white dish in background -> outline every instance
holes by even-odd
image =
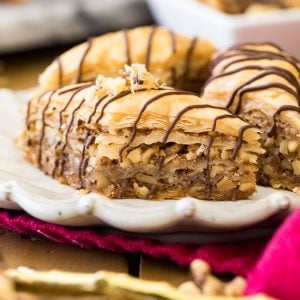
[[[111,200],[102,195],[94,193],[82,195],[70,186],[63,185],[44,174],[34,166],[23,160],[22,154],[13,141],[22,127],[20,112],[28,97],[28,92],[17,94],[8,90],[0,89],[0,208],[15,209],[20,209],[41,220],[59,224],[74,226],[99,225],[106,230],[121,230],[131,235],[145,236],[165,241],[202,243],[207,242],[220,242],[247,239],[265,235],[274,229],[274,225],[277,218],[281,219],[300,205],[300,196],[291,192],[262,187],[258,187],[258,191],[251,200],[231,201],[204,201],[189,197],[178,200],[155,201],[135,199]],[[263,222],[272,218],[272,222]]]
[[[119,30],[119,28],[137,26],[141,24],[148,24],[152,21],[144,0],[111,0],[107,1],[87,0],[25,0],[18,4],[0,3],[0,53],[6,53],[12,51],[16,51],[68,43],[81,39],[85,39],[91,35],[97,35],[108,31]]]
[[[247,42],[273,42],[279,45],[294,55],[300,57],[300,9],[279,10],[274,12],[244,15],[228,15],[199,2],[195,0],[147,0],[154,17],[159,24],[170,28],[176,31],[192,36],[198,36],[206,38],[210,40],[219,48],[226,48],[236,44]]]

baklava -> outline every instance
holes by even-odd
[[[102,193],[111,198],[177,199],[186,196],[193,196],[201,199],[218,200],[246,199],[256,190],[257,156],[263,152],[259,140],[259,130],[254,126],[248,124],[239,117],[233,115],[226,109],[208,104],[195,94],[161,85],[142,65],[135,64],[130,67],[126,65],[121,77],[113,78],[98,76],[95,84],[85,83],[72,85],[46,92],[30,101],[27,110],[26,127],[22,136],[25,157],[47,174],[78,189]]]
[[[299,78],[300,72],[298,60],[287,53],[274,44],[266,43],[262,44],[246,44],[236,46],[220,54],[211,63],[212,73],[203,90],[203,97],[207,99],[209,103],[227,108],[233,113],[242,117],[246,122],[259,127],[262,131],[262,143],[267,152],[259,158],[259,183],[270,185],[275,188],[281,188],[299,191],[300,183],[300,119],[299,96]]]
[[[208,41],[198,38],[190,38],[161,27],[139,27],[131,30],[124,30],[89,39],[88,41],[69,50],[57,58],[53,62],[43,73],[40,77],[40,90],[46,90],[53,89],[61,86],[96,80],[95,79],[98,74],[110,77],[117,77],[119,71],[126,64],[138,63],[145,64],[149,71],[160,78],[164,82],[171,86],[185,90],[196,91],[199,85],[208,78],[208,65],[214,51],[213,45]]]

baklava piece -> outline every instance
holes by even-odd
[[[27,126],[23,134],[24,149],[26,158],[52,177],[77,188],[95,192],[100,192],[111,198],[177,199],[186,196],[192,196],[202,199],[218,200],[247,199],[256,189],[257,155],[263,152],[259,140],[259,130],[243,121],[237,116],[232,115],[228,110],[206,104],[200,97],[192,93],[174,89],[161,84],[141,65],[135,64],[130,67],[126,66],[122,77],[114,78],[98,77],[94,85],[86,83],[73,85],[47,92],[29,102],[27,112]]]
[[[208,65],[214,52],[214,47],[208,41],[197,38],[189,38],[161,27],[138,27],[138,28],[111,33],[90,39],[87,42],[73,48],[61,55],[48,67],[40,77],[40,86],[42,90],[47,90],[70,84],[91,81],[95,80],[96,76],[100,74],[107,77],[117,77],[119,71],[126,64],[138,63],[145,64],[149,71],[160,78],[164,82],[173,87],[192,91],[196,91],[199,85],[207,79],[208,75]]]
[[[263,146],[266,150],[265,155],[261,156],[259,162],[259,182],[277,188],[281,188],[299,191],[300,183],[300,119],[299,96],[299,79],[300,71],[298,61],[275,45],[271,44],[247,44],[234,47],[216,57],[212,63],[212,75],[204,87],[203,95],[210,103],[227,108],[232,112],[251,124],[259,127],[262,131],[262,138]]]

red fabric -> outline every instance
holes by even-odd
[[[72,244],[87,248],[99,248],[117,252],[139,252],[159,259],[166,258],[186,267],[194,258],[200,258],[208,262],[216,272],[230,272],[238,275],[247,276],[248,280],[247,294],[265,293],[278,299],[287,300],[300,300],[300,209],[286,219],[269,243],[267,239],[261,240],[255,240],[239,243],[201,246],[177,243],[165,244],[151,240],[134,238],[115,233],[104,233],[92,228],[74,228],[52,224],[38,220],[24,213],[0,210],[0,226],[21,233],[33,235],[38,234],[56,242]]]
[[[200,258],[208,262],[216,272],[228,272],[240,275],[246,276],[254,266],[264,247],[265,241],[262,240],[230,244],[214,245],[207,245],[201,246],[177,243],[169,244],[164,244],[153,240],[133,238],[119,234],[108,234],[92,228],[77,228],[51,224],[36,219],[22,212],[17,212],[0,210],[0,226],[21,233],[33,235],[37,234],[59,243],[64,243],[77,245],[84,248],[99,248],[117,252],[139,252],[159,259],[166,258],[172,260],[182,266],[188,266],[193,259]]]
[[[300,210],[296,210],[291,216],[287,218],[283,225],[279,228],[268,245],[253,271],[250,272],[248,276],[248,285],[246,293],[249,294],[253,294],[263,292],[281,300],[300,300]]]

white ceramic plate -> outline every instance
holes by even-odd
[[[204,37],[210,40],[219,48],[226,48],[236,44],[247,42],[272,42],[276,43],[294,55],[299,57],[300,53],[300,36],[298,32],[300,25],[300,9],[293,9],[281,10],[273,12],[250,15],[228,15],[199,2],[198,0],[147,0],[154,17],[159,24],[188,35]]]
[[[71,187],[61,184],[47,176],[33,166],[23,160],[21,151],[15,145],[14,140],[22,126],[20,112],[28,93],[16,94],[8,90],[2,89],[0,95],[0,208],[21,209],[39,219],[53,223],[76,226],[93,225],[100,225],[132,233],[147,234],[152,234],[176,232],[191,232],[187,235],[182,233],[175,236],[175,240],[186,241],[195,241],[195,238],[202,241],[213,240],[209,233],[225,233],[217,236],[219,241],[237,239],[237,234],[231,231],[246,230],[247,234],[242,238],[257,236],[270,231],[269,226],[264,225],[260,231],[250,229],[273,217],[285,215],[300,205],[300,197],[291,192],[276,190],[269,188],[259,187],[257,192],[251,200],[231,201],[216,202],[199,200],[189,197],[178,200],[152,201],[139,199],[111,200],[99,194],[94,193],[83,195]],[[168,239],[174,242],[174,235],[168,233]],[[199,236],[200,231],[203,235]]]

